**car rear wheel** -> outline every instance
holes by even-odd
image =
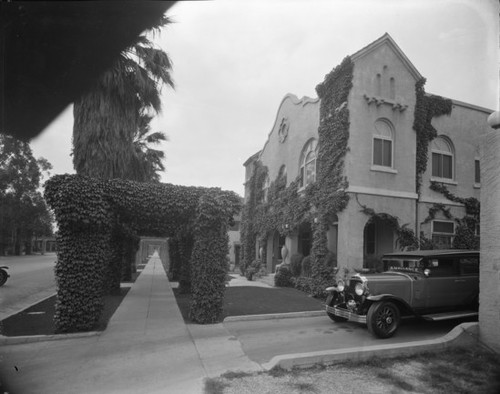
[[[327,305],[332,307],[336,305],[336,302],[338,297],[337,293],[330,293],[327,298],[326,302],[326,306]],[[342,317],[337,316],[329,312],[327,312],[327,314],[332,321],[337,322],[343,322],[347,321],[347,319]]]
[[[398,328],[399,327],[401,318],[399,309],[394,303],[382,301],[372,304],[369,309],[367,316],[367,325],[370,332],[380,338],[388,338],[394,335]]]

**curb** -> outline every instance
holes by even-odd
[[[267,314],[253,315],[231,316],[224,318],[223,323],[229,322],[248,321],[266,320],[279,319],[296,318],[309,317],[326,316],[325,311],[323,310],[319,310],[317,311],[291,312],[289,313]]]
[[[83,338],[89,337],[100,336],[104,331],[90,331],[92,332],[87,332],[64,334],[43,335],[27,336],[18,336],[12,337],[0,336],[0,345],[3,346],[24,344],[40,342],[61,340]]]
[[[261,364],[263,368],[268,371],[277,368],[289,370],[295,367],[304,368],[310,367],[317,364],[332,364],[337,362],[366,360],[375,357],[393,357],[410,353],[433,352],[469,343],[477,344],[478,328],[478,323],[462,323],[453,329],[447,334],[441,338],[430,340],[371,346],[321,351],[306,353],[301,353],[281,355],[273,357],[269,362]]]

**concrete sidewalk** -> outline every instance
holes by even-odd
[[[186,393],[203,393],[203,378],[218,376],[227,371],[242,371],[249,372],[265,370],[278,366],[287,368],[350,358],[362,358],[363,354],[372,355],[378,352],[393,355],[400,352],[416,351],[438,346],[442,348],[456,341],[462,334],[430,342],[401,344],[389,347],[363,348],[286,355],[286,349],[267,363],[261,365],[249,359],[243,350],[240,341],[227,330],[224,324],[204,325],[185,324],[177,304],[171,287],[159,258],[152,257],[111,319],[107,328],[103,333],[91,333],[84,337],[76,335],[54,336],[38,342],[2,346],[0,350],[0,378],[5,386],[0,388],[12,394],[21,393]]]
[[[3,384],[13,393],[201,393],[203,389],[203,379],[207,376],[215,376],[225,371],[231,365],[247,370],[253,370],[261,368],[245,356],[238,341],[232,338],[222,325],[202,326],[187,330],[161,262],[158,258],[152,258],[138,278],[110,321],[107,330],[100,335],[82,337],[66,335],[64,340],[39,342],[2,346],[0,353],[0,371]]]

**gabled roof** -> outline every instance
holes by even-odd
[[[367,55],[378,48],[385,44],[389,45],[395,53],[406,66],[412,75],[416,80],[420,80],[423,77],[407,57],[389,34],[386,33],[378,39],[351,55],[351,59],[355,62],[356,60],[361,58]]]

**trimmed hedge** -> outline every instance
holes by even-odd
[[[192,296],[189,317],[195,322],[204,324],[220,322],[223,317],[223,304],[225,288],[225,281],[228,270],[227,259],[229,238],[227,232],[228,225],[231,218],[227,216],[226,211],[228,205],[234,204],[236,202],[208,194],[201,198],[197,213],[197,222],[194,233],[196,239],[191,257],[192,283]]]
[[[192,263],[201,264],[206,273],[203,281],[196,283],[203,287],[199,291],[210,305],[220,304],[220,292],[205,289],[205,281],[214,281],[211,288],[217,289],[224,285],[225,275],[220,275],[220,266],[226,266],[227,240],[221,233],[227,234],[227,226],[239,209],[240,199],[235,193],[213,188],[188,187],[165,184],[141,183],[116,179],[106,181],[83,176],[66,174],[54,176],[45,183],[45,199],[53,210],[58,224],[58,262],[55,269],[57,289],[55,324],[58,332],[86,331],[93,329],[102,312],[104,291],[117,290],[125,264],[130,264],[129,259],[133,257],[139,235],[173,237],[179,234],[190,236],[194,233],[198,259],[192,259]],[[204,314],[196,320],[207,322]],[[191,250],[185,250],[185,256],[191,256]],[[194,298],[198,303],[194,309],[199,309],[199,298]],[[132,247],[127,251],[125,240]],[[195,273],[200,276],[200,267]]]
[[[295,281],[295,288],[309,294],[312,294],[314,286],[313,279],[309,277],[297,277]]]

